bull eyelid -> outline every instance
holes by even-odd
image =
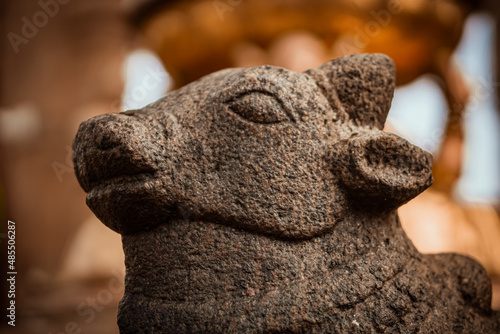
[[[267,90],[254,88],[245,90],[244,90],[235,94],[224,100],[224,104],[228,106],[234,113],[248,121],[259,124],[274,124],[289,120],[295,120],[285,106],[283,102],[276,93],[271,92]],[[242,111],[237,110],[238,106],[237,101],[253,94],[259,94],[267,97],[274,101],[278,107],[278,110],[274,110],[269,113],[259,115],[251,111],[252,106],[250,105]],[[246,113],[245,111],[250,111],[250,114]]]
[[[251,90],[246,90],[239,92],[233,96],[230,97],[225,100],[224,103],[229,103],[234,101],[235,100],[251,94],[256,93],[266,95],[271,97],[275,99],[284,109],[282,101],[276,96],[276,94],[263,89],[249,89]]]

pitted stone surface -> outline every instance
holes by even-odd
[[[88,205],[102,222],[122,235],[127,270],[125,294],[120,306],[118,324],[122,333],[459,333],[496,333],[500,331],[500,315],[490,310],[491,286],[483,267],[467,257],[451,254],[424,256],[416,250],[401,228],[396,209],[432,184],[430,155],[395,135],[382,131],[394,90],[394,67],[392,61],[383,54],[344,56],[302,74],[270,66],[219,71],[171,93],[164,98],[142,109],[120,114],[101,115],[82,123],[74,143],[74,158],[77,177],[86,192]]]

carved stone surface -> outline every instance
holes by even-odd
[[[88,194],[87,203],[102,222],[122,235],[127,270],[125,294],[120,307],[118,323],[122,333],[344,333],[348,332],[427,333],[497,333],[500,329],[500,315],[490,310],[491,286],[483,267],[467,257],[451,254],[421,255],[401,229],[396,209],[432,184],[431,156],[398,136],[382,131],[394,91],[394,65],[388,57],[375,54],[339,58],[302,74],[271,66],[219,71],[171,93],[141,110],[97,116],[81,125],[74,143],[75,168],[79,182]]]

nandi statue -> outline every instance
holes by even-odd
[[[81,124],[74,143],[74,159],[77,178],[86,192],[88,205],[102,222],[122,236],[126,267],[125,294],[120,304],[118,323],[122,333],[500,333],[500,314],[491,310],[491,284],[483,268],[472,259],[456,254],[421,255],[401,228],[396,209],[431,185],[431,155],[394,134],[382,131],[390,107],[395,85],[394,63],[384,55],[364,54],[338,58],[301,74],[273,66],[222,70],[175,91],[140,110],[97,116]]]

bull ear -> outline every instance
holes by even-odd
[[[393,61],[387,56],[382,54],[358,54],[337,58],[328,62],[317,68],[304,72],[313,77],[333,107],[341,111],[343,110],[356,125],[372,127],[382,129],[389,111],[395,88],[395,69]]]
[[[418,195],[432,184],[432,155],[411,144],[399,136],[385,132],[372,131],[367,132],[344,142],[337,143],[332,150],[332,154],[334,170],[338,174],[348,196],[354,205],[361,209],[380,212],[395,209]]]

